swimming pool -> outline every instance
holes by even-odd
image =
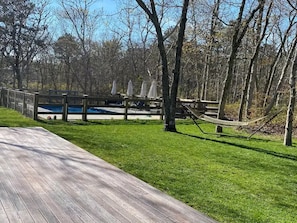
[[[50,113],[62,113],[63,107],[59,105],[43,105],[39,107],[41,108],[50,111]],[[115,114],[117,113],[113,112],[103,109],[97,108],[92,108],[92,107],[87,109],[87,113],[92,114]],[[68,109],[68,113],[71,114],[79,114],[83,112],[83,110],[82,106],[69,106]],[[44,113],[43,111],[42,113]]]

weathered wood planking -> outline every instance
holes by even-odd
[[[200,222],[211,223],[216,222],[188,206],[165,194],[136,178],[109,164],[108,163],[42,128],[10,128],[2,127],[0,133],[0,222],[39,222],[59,222],[63,223],[72,222],[152,222]]]

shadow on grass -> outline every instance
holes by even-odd
[[[203,137],[195,135],[187,134],[188,133],[177,132],[177,134],[179,134],[190,137],[200,139],[206,140],[210,141],[224,144],[228,145],[235,146],[242,149],[250,150],[274,156],[278,158],[281,158],[290,160],[297,161],[297,156],[288,154],[281,153],[264,149],[262,148],[253,147],[236,143],[219,140],[214,139],[210,138]],[[255,140],[259,140],[263,141],[260,139],[252,139]],[[265,141],[269,141],[267,140],[262,140]]]

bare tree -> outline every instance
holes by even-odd
[[[279,94],[279,90],[280,90],[283,83],[288,70],[290,68],[293,57],[294,58],[296,46],[297,46],[297,41],[295,38],[295,40],[292,44],[289,51],[289,54],[282,69],[281,74],[278,81],[274,91],[270,102],[266,108],[264,114],[266,115],[270,112],[276,101],[277,97]]]
[[[285,129],[284,141],[284,145],[288,146],[292,146],[293,123],[294,118],[294,114],[296,98],[296,85],[297,65],[297,50],[296,48],[297,36],[296,34],[294,43],[295,47],[294,49],[293,64],[290,74],[289,82],[290,88],[290,95],[289,102],[287,110],[287,115]],[[297,8],[288,0],[287,0],[291,7],[297,12]]]
[[[212,14],[209,37],[207,41],[207,48],[205,56],[205,61],[202,80],[202,85],[200,98],[202,99],[206,99],[207,96],[208,84],[210,69],[212,58],[211,53],[212,55],[213,50],[213,46],[215,41],[215,37],[216,27],[218,22],[219,14],[219,10],[221,2],[221,0],[214,0],[214,4],[212,12]]]
[[[45,12],[46,3],[40,1],[40,5],[36,5],[28,0],[16,0],[12,5],[11,1],[4,0],[0,2],[0,51],[13,69],[14,77],[14,82],[13,86],[22,89],[25,72],[24,72],[28,67],[40,50],[46,47],[46,41],[48,36],[47,29],[47,25],[45,24],[47,15]]]
[[[117,86],[119,91],[121,87],[121,79],[123,75],[123,71],[126,67],[126,63],[123,63],[123,53],[121,50],[121,45],[120,40],[116,39],[112,40],[104,41],[102,43],[94,44],[94,54],[92,57],[92,61],[93,61],[92,65],[96,74],[96,78],[94,79],[95,85],[95,92],[103,94],[103,93],[110,92],[111,86],[108,86],[108,82],[110,84],[114,81],[112,80],[117,80]],[[125,86],[126,88],[126,83]]]
[[[53,44],[53,48],[55,53],[56,58],[61,62],[60,66],[62,66],[63,72],[63,79],[66,83],[66,90],[72,90],[72,85],[74,81],[75,72],[73,71],[75,70],[74,65],[76,62],[76,57],[78,57],[79,53],[79,44],[72,35],[68,34],[66,34],[60,37],[59,37],[57,41]]]
[[[170,89],[169,75],[168,64],[168,60],[164,43],[165,39],[164,34],[162,30],[160,20],[157,13],[155,1],[150,0],[150,6],[146,5],[143,0],[135,0],[144,11],[154,25],[158,41],[158,47],[162,62],[162,82],[163,98],[165,110],[165,131],[176,131],[175,120],[176,106],[176,102],[179,80],[181,63],[182,49],[187,18],[187,13],[189,2],[189,0],[184,0],[183,2],[182,11],[179,24],[178,38],[177,40],[175,60],[175,64],[173,72],[173,83]]]
[[[267,11],[265,24],[263,30],[262,29],[262,24],[264,8],[264,3],[260,8],[256,26],[256,40],[255,38],[256,45],[252,56],[250,60],[249,66],[245,80],[245,81],[241,97],[240,105],[239,109],[238,120],[240,121],[242,120],[243,112],[244,105],[246,104],[246,116],[250,115],[249,114],[249,110],[251,106],[252,95],[253,91],[254,82],[257,70],[258,57],[261,44],[265,36],[267,27],[268,27],[269,22],[269,18],[272,6],[272,1],[271,1]]]
[[[288,146],[292,146],[292,142],[293,126],[294,115],[296,96],[296,82],[297,66],[297,62],[296,49],[294,49],[294,56],[293,61],[294,61],[290,74],[289,84],[290,86],[290,97],[288,106],[287,111],[286,123],[285,127],[284,144],[284,145]],[[297,41],[296,38],[295,41],[296,42]]]
[[[82,1],[78,0],[60,0],[60,4],[62,8],[62,12],[60,13],[61,19],[67,22],[65,27],[65,31],[75,36],[78,40],[80,44],[81,50],[81,70],[77,77],[79,78],[78,82],[81,88],[84,93],[91,92],[92,90],[92,77],[93,73],[91,69],[91,49],[92,41],[99,19],[100,15],[98,11],[92,10],[92,7],[95,2],[94,0],[86,0]]]
[[[271,93],[271,89],[273,85],[273,80],[275,79],[275,75],[277,70],[277,67],[280,61],[282,56],[282,52],[284,51],[285,45],[287,42],[288,38],[290,38],[290,34],[292,29],[296,23],[295,19],[297,15],[296,16],[296,12],[292,11],[291,10],[289,17],[289,21],[288,26],[283,35],[282,37],[281,34],[281,30],[280,32],[280,36],[281,42],[276,55],[274,58],[273,63],[272,63],[269,71],[269,75],[267,79],[266,83],[264,87],[264,91],[265,95],[262,102],[262,106],[264,109],[267,105],[270,93]],[[265,110],[269,112],[267,109]]]
[[[243,38],[245,35],[249,26],[249,24],[254,17],[256,13],[262,6],[265,2],[265,0],[258,0],[258,6],[252,10],[248,17],[245,19],[243,19],[244,10],[246,5],[246,0],[242,0],[240,8],[237,19],[236,20],[234,26],[234,31],[232,39],[231,51],[228,60],[228,66],[225,79],[223,84],[223,88],[220,99],[219,103],[218,118],[220,119],[224,118],[224,113],[225,107],[231,84],[233,75],[233,71],[237,54]],[[218,133],[222,132],[222,128],[221,126],[217,126],[216,131]]]

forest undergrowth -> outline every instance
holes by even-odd
[[[259,121],[248,126],[242,127],[241,126],[239,130],[244,130],[250,133],[255,131],[262,125],[272,116],[276,114],[277,114],[277,116],[263,126],[258,132],[267,135],[283,135],[285,132],[286,118],[286,114],[287,112],[285,107],[281,108],[274,108],[267,117],[262,120]],[[238,104],[228,104],[226,107],[225,115],[226,119],[231,120],[238,120]],[[263,117],[263,110],[260,108],[252,108],[248,118],[246,118],[242,121],[251,121]],[[295,117],[293,126],[293,133],[294,137],[297,137],[297,122],[295,121],[297,118],[295,114]]]

